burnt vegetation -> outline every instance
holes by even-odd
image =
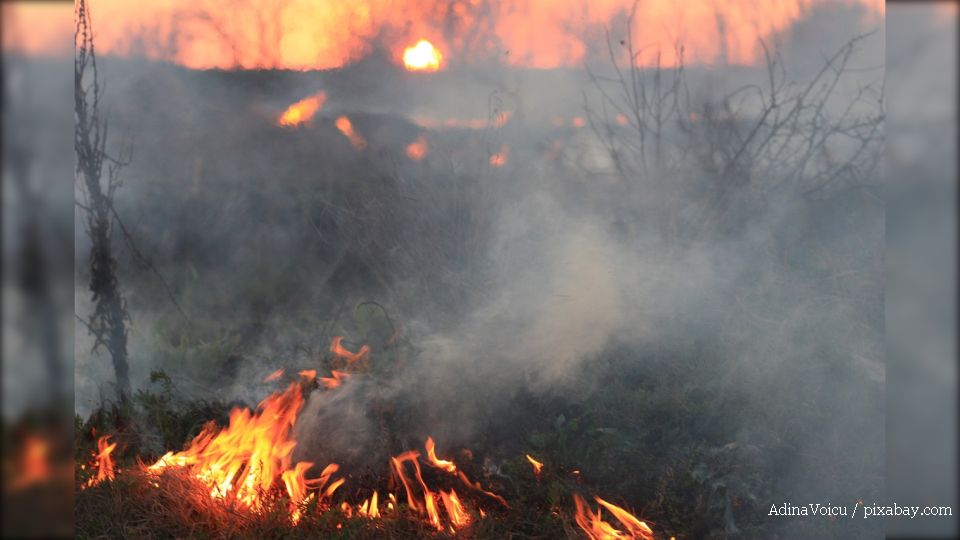
[[[806,80],[793,80],[777,48],[762,45],[763,66],[743,75],[746,83],[716,90],[693,66],[625,67],[617,58],[639,54],[632,43],[609,37],[609,61],[588,66],[573,97],[587,125],[554,127],[512,102],[521,85],[485,92],[485,127],[425,129],[396,111],[412,101],[422,82],[400,83],[395,110],[368,113],[349,89],[363,86],[372,67],[355,66],[323,73],[192,71],[164,64],[135,65],[115,58],[108,64],[124,83],[112,87],[111,119],[137,136],[138,159],[124,168],[129,184],[117,191],[117,167],[107,156],[99,89],[78,83],[78,161],[87,201],[82,208],[90,236],[91,265],[80,274],[96,294],[89,326],[111,355],[124,407],[95,401],[77,421],[77,459],[88,461],[98,433],[115,433],[123,473],[116,480],[77,492],[77,532],[81,537],[412,538],[443,534],[414,519],[350,520],[337,509],[313,509],[294,527],[283,504],[255,518],[185,491],[205,493],[191,478],[171,470],[155,485],[135,464],[183,447],[211,419],[223,425],[232,406],[253,406],[273,388],[259,382],[274,369],[336,369],[328,344],[341,335],[352,350],[368,344],[372,352],[343,399],[330,398],[298,443],[307,458],[338,462],[352,473],[337,501],[377,488],[389,457],[421,443],[430,433],[462,469],[510,502],[510,512],[494,509],[459,534],[467,538],[579,538],[572,516],[572,493],[599,494],[648,522],[658,538],[863,537],[878,533],[874,521],[780,520],[766,515],[771,502],[825,500],[840,504],[880,496],[883,475],[882,368],[877,367],[883,323],[882,283],[883,213],[877,169],[882,142],[882,85],[849,66],[868,34],[846,43]],[[524,358],[562,350],[570,338],[534,322],[557,313],[556,305],[529,291],[556,280],[552,242],[578,231],[570,223],[588,223],[592,232],[572,256],[592,259],[596,244],[624,259],[609,262],[630,278],[615,286],[620,314],[598,344],[577,353],[562,369]],[[323,88],[328,102],[313,120],[295,129],[274,122],[285,105]],[[138,244],[117,254],[111,243],[115,206],[129,219],[125,230]],[[335,128],[334,119],[346,113],[369,145],[359,151]],[[559,304],[576,326],[600,326],[586,306]],[[422,135],[431,149],[421,162],[409,159],[403,149]],[[590,272],[572,278],[588,299],[601,296]],[[84,368],[99,374],[96,356],[78,364],[78,387],[94,386]],[[506,165],[494,168],[489,157],[505,145],[511,150]],[[542,475],[534,475],[524,453],[545,463]],[[127,309],[136,316],[131,343],[126,343]],[[513,346],[553,338],[557,348]]]

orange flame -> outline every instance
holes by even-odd
[[[263,383],[273,382],[281,378],[284,373],[284,369],[281,368],[276,370],[263,379]]]
[[[310,369],[308,370],[302,370],[298,372],[299,375],[308,381],[312,381],[316,379],[317,373],[317,369]]]
[[[350,120],[347,116],[341,116],[336,119],[335,124],[338,129],[351,143],[356,149],[361,150],[365,149],[367,147],[367,143],[365,139],[357,133],[356,133]]]
[[[96,455],[97,465],[98,470],[96,476],[90,478],[85,487],[91,487],[99,484],[106,480],[112,480],[115,478],[114,463],[111,455],[116,447],[116,443],[109,443],[110,435],[103,435],[97,440],[98,451]]]
[[[372,496],[361,504],[358,510],[358,514],[365,517],[371,518],[371,519],[380,517],[380,514],[378,506],[378,492],[375,490]]]
[[[491,155],[489,159],[489,162],[492,167],[496,167],[498,168],[504,166],[507,162],[509,154],[509,149],[506,145],[502,145],[500,151]]]
[[[445,510],[452,524],[457,527],[462,527],[469,524],[471,519],[469,515],[460,501],[455,491],[451,489],[449,492],[440,491],[440,495]]]
[[[342,383],[349,375],[347,372],[335,370],[332,370],[331,373],[332,377],[324,377],[319,379],[326,389],[331,389],[339,387]]]
[[[406,154],[411,160],[420,161],[428,154],[428,145],[425,137],[421,135],[406,147]]]
[[[22,449],[18,461],[19,476],[10,483],[9,489],[18,490],[39,483],[45,482],[50,478],[52,473],[49,461],[50,446],[48,441],[42,437],[28,433],[23,443]]]
[[[245,408],[236,408],[231,412],[229,425],[221,430],[212,422],[208,423],[183,452],[169,452],[147,469],[156,473],[170,466],[185,467],[210,488],[210,496],[214,498],[230,498],[249,508],[261,509],[264,495],[275,485],[284,484],[294,506],[302,504],[308,487],[321,488],[337,468],[328,467],[318,481],[306,480],[305,473],[313,464],[302,461],[291,468],[291,456],[296,443],[289,435],[304,401],[300,384],[294,382],[285,391],[272,394],[262,401],[255,412]],[[299,514],[294,507],[292,519],[296,520]]]
[[[612,540],[626,538],[644,540],[654,540],[653,532],[647,525],[625,510],[598,497],[594,497],[600,505],[608,509],[621,524],[626,528],[626,532],[621,531],[602,519],[599,508],[595,514],[583,499],[577,494],[573,495],[576,508],[575,520],[578,525],[592,540]]]
[[[619,36],[631,37],[636,48],[644,50],[636,61],[648,66],[656,62],[656,50],[662,50],[661,64],[674,65],[680,56],[673,45],[682,44],[685,61],[711,64],[717,62],[748,63],[758,60],[758,39],[781,33],[816,7],[814,0],[730,0],[722,3],[649,0],[637,4],[632,0],[560,0],[542,1],[516,0],[452,2],[428,2],[421,0],[358,0],[351,2],[292,2],[246,3],[230,10],[205,9],[195,0],[132,3],[125,0],[98,0],[97,4],[112,22],[99,30],[97,48],[110,54],[131,54],[130,32],[143,27],[144,51],[149,57],[175,62],[193,68],[255,68],[328,69],[341,67],[366,56],[381,42],[401,61],[404,49],[422,37],[429,37],[434,46],[471,64],[494,60],[511,65],[544,69],[581,65],[598,51],[605,52],[603,37],[598,37],[595,28],[609,28]],[[34,44],[31,50],[62,47],[62,31],[72,26],[72,18],[48,28],[50,14],[39,11],[22,19],[24,28],[38,29],[23,36]],[[843,4],[863,7],[865,21],[872,23],[881,20],[885,4],[879,0],[843,0]],[[172,14],[197,9],[206,20],[171,24]],[[636,5],[636,20],[631,36],[626,35],[621,19]],[[278,31],[266,32],[256,21],[278,21]]]
[[[322,107],[326,99],[326,93],[322,91],[311,96],[296,102],[288,107],[277,119],[277,124],[284,127],[295,127],[309,122],[313,117]]]
[[[330,463],[317,478],[306,478],[314,464],[310,462],[292,462],[292,454],[297,443],[290,434],[305,401],[303,391],[308,386],[296,381],[283,390],[273,393],[262,401],[255,410],[236,408],[231,411],[229,424],[222,429],[210,421],[182,452],[169,452],[145,469],[155,475],[170,467],[182,468],[208,487],[210,498],[236,503],[254,511],[264,511],[271,491],[285,491],[289,501],[289,518],[294,525],[299,524],[308,503],[323,504],[326,509],[333,507],[332,497],[346,482],[345,478],[333,479],[340,466]],[[431,490],[424,478],[420,462],[421,452],[411,450],[390,458],[392,472],[403,486],[409,508],[437,530],[453,533],[471,523],[476,515],[487,516],[482,508],[469,509],[454,489]],[[653,540],[652,530],[631,513],[598,497],[599,508],[595,513],[580,496],[575,493],[576,521],[592,540],[631,538],[645,540]],[[455,463],[438,457],[434,439],[428,435],[425,441],[425,463],[458,479],[468,488],[496,500],[508,509],[506,500],[471,481]],[[347,519],[355,515],[369,519],[382,518],[384,512],[397,512],[399,507],[396,495],[390,492],[384,511],[380,508],[379,492],[375,491],[358,506],[342,501],[338,507]],[[109,435],[98,439],[97,473],[84,488],[115,477],[112,455],[117,443],[109,443]],[[339,358],[354,362],[370,353],[367,345],[355,354],[343,348],[341,337],[335,337],[330,350]],[[335,387],[347,376],[346,372],[333,370],[333,377],[319,379],[329,387]],[[606,508],[622,526],[623,531],[602,519],[601,508]],[[526,457],[539,477],[543,464],[527,453]],[[316,370],[299,371],[301,376],[315,380]],[[159,477],[150,484],[159,488]]]
[[[534,473],[538,478],[540,474],[544,463],[538,461],[532,457],[528,454],[524,455],[528,461],[533,467]]]
[[[615,518],[619,521],[626,527],[629,534],[635,537],[642,538],[648,538],[652,540],[653,536],[652,530],[642,521],[637,518],[632,514],[622,508],[604,500],[599,497],[595,497],[598,503],[600,504],[613,514]]]
[[[330,351],[339,358],[346,360],[348,366],[364,358],[369,354],[370,350],[367,345],[363,345],[357,353],[352,353],[343,347],[342,343],[343,337],[339,336],[335,336],[332,341]]]
[[[432,43],[424,39],[420,39],[416,44],[406,48],[403,54],[403,63],[407,70],[414,71],[437,71],[440,69],[443,56]]]
[[[428,461],[432,466],[450,473],[455,473],[457,469],[456,465],[450,461],[438,459],[435,453],[435,444],[432,437],[428,437],[425,443],[425,447],[427,454]]]

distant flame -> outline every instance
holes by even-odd
[[[422,134],[413,142],[406,147],[406,155],[411,159],[415,161],[421,161],[428,153],[428,147],[426,139]]]
[[[341,116],[336,119],[335,124],[338,129],[351,143],[356,149],[361,150],[365,149],[367,145],[366,141],[363,137],[356,133],[350,120],[347,116]]]
[[[504,166],[507,162],[509,154],[509,149],[506,145],[502,145],[500,151],[491,155],[489,159],[489,162],[492,167],[496,167],[498,168]]]
[[[647,67],[656,63],[659,50],[662,66],[676,65],[680,54],[673,45],[682,44],[685,62],[713,64],[722,61],[739,64],[763,60],[757,40],[778,35],[809,14],[818,3],[811,0],[729,0],[725,2],[679,2],[671,0],[540,1],[518,0],[445,2],[357,0],[350,2],[244,2],[229,10],[211,10],[210,3],[193,0],[172,0],[133,3],[128,0],[97,0],[112,23],[101,27],[97,37],[97,48],[112,55],[130,54],[130,33],[142,27],[147,46],[144,51],[150,58],[167,60],[194,68],[253,68],[328,69],[341,67],[371,54],[380,40],[401,59],[403,49],[426,35],[447,55],[455,54],[462,62],[481,65],[492,60],[513,66],[549,69],[564,66],[582,66],[584,62],[606,57],[605,35],[596,28],[608,28],[619,36],[626,33],[622,20],[636,6],[633,44],[643,52],[635,60]],[[42,11],[22,20],[24,41],[49,42],[48,48],[62,47],[62,29],[72,27],[72,19],[51,28],[49,15]],[[869,23],[882,22],[883,0],[842,0],[842,4],[863,8],[863,16]],[[210,18],[201,25],[194,19],[170,25],[171,15],[188,10]],[[254,23],[258,21],[280,21],[279,35]],[[619,61],[625,62],[628,54],[614,42]],[[450,36],[449,43],[440,41],[442,35]]]
[[[291,105],[278,117],[277,121],[278,125],[286,127],[294,127],[309,122],[313,117],[322,107],[326,99],[326,94],[322,91],[297,102]]]
[[[424,39],[420,39],[416,44],[406,48],[403,54],[403,61],[406,68],[412,71],[439,71],[443,57],[442,53],[434,47],[432,43]]]

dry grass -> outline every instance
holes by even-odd
[[[461,538],[470,539],[499,538],[579,538],[573,528],[555,513],[516,509],[502,516],[489,515],[456,534],[438,533],[422,520],[403,517],[377,519],[347,518],[339,510],[308,507],[298,525],[291,524],[285,498],[271,495],[261,512],[235,507],[207,496],[208,488],[182,471],[169,470],[155,476],[137,468],[129,468],[115,480],[76,493],[76,537],[89,539],[120,538],[162,539],[167,538],[291,539],[310,538],[363,539]]]

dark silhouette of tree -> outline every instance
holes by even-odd
[[[119,172],[124,164],[122,160],[112,158],[106,153],[107,123],[102,116],[100,106],[103,95],[103,88],[98,72],[89,8],[85,0],[78,0],[76,6],[75,61],[75,128],[76,178],[85,201],[77,204],[84,212],[84,226],[91,241],[89,286],[95,306],[94,310],[87,320],[81,320],[96,339],[94,349],[104,346],[110,354],[115,372],[119,403],[126,403],[130,396],[130,388],[127,343],[127,325],[129,318],[117,278],[116,261],[112,250],[113,196],[120,185]],[[103,179],[103,165],[107,163],[106,183]]]

